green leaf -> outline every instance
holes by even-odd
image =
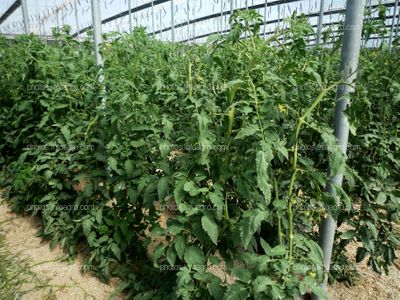
[[[326,293],[323,288],[320,287],[315,285],[310,285],[311,290],[314,294],[318,296],[322,299],[326,300],[330,300],[329,299]]]
[[[139,139],[141,140],[135,140],[137,141],[134,140],[130,141],[130,145],[134,148],[138,148],[143,146],[147,144],[147,142],[143,139]]]
[[[379,192],[378,197],[377,195],[377,200],[376,200],[378,204],[382,205],[387,201],[387,197],[385,193],[383,192]]]
[[[130,178],[134,177],[134,170],[135,172],[134,167],[134,161],[132,160],[126,160],[125,163],[125,169],[126,173],[128,176],[128,178]]]
[[[356,255],[356,262],[358,263],[364,260],[368,253],[368,252],[365,248],[361,247],[358,247]]]
[[[223,197],[221,193],[214,192],[210,192],[208,195],[217,212],[217,220],[221,218],[224,206],[224,201]]]
[[[371,258],[370,263],[374,271],[378,273],[379,274],[381,274],[381,269],[380,265],[377,260],[376,258]]]
[[[91,219],[84,219],[82,223],[83,231],[85,235],[85,236],[89,236],[89,235],[91,231],[92,224],[93,224]]]
[[[324,131],[321,136],[321,137],[325,143],[329,154],[329,162],[330,172],[332,176],[344,172],[345,164],[345,156],[338,145],[335,136],[330,132]]]
[[[266,220],[268,216],[268,212],[258,209],[252,209],[254,210],[249,210],[244,213],[244,217],[241,222],[240,225],[240,234],[244,248],[248,248],[247,247],[253,237],[254,233],[260,229],[261,225],[262,222]]]
[[[260,242],[265,254],[269,255],[267,254],[271,253],[272,250],[269,244],[262,238],[260,238]]]
[[[340,238],[344,240],[351,239],[355,236],[356,232],[353,230],[349,230],[345,232],[340,235]]]
[[[95,212],[95,217],[98,224],[102,224],[103,219],[102,218],[103,209],[101,207],[99,210],[98,208]]]
[[[190,196],[195,196],[199,194],[200,192],[196,185],[191,181],[187,181],[184,185],[183,187],[184,191],[188,192]]]
[[[186,239],[184,236],[180,235],[179,235],[175,237],[175,241],[174,244],[176,252],[179,258],[182,260],[185,252],[186,246]]]
[[[230,285],[229,284],[228,289],[226,295],[226,300],[244,300],[249,298],[249,293],[247,290],[246,286],[242,285],[244,284],[235,283]]]
[[[279,246],[274,247],[269,254],[268,252],[267,254],[273,257],[276,256],[281,256],[285,255],[287,251],[286,250],[285,246],[281,245],[277,245]]]
[[[184,259],[189,266],[195,266],[199,267],[200,266],[204,266],[205,262],[205,257],[203,251],[197,246],[193,245],[188,247],[187,247],[185,252]]]
[[[169,183],[169,177],[161,177],[157,185],[157,188],[158,198],[161,202],[166,197],[168,193]]]
[[[210,151],[212,148],[212,143],[214,139],[214,137],[208,127],[208,125],[210,121],[206,114],[202,113],[197,115],[198,124],[199,128],[199,137],[198,141],[200,146],[201,146],[201,156],[199,160],[199,163],[203,165],[209,166],[209,155]]]
[[[217,245],[218,237],[219,233],[218,232],[218,226],[215,221],[212,217],[208,215],[204,215],[201,219],[202,226],[203,228],[207,233],[214,244]]]
[[[273,157],[272,148],[268,145],[265,149],[264,151],[258,151],[257,154],[256,158],[257,180],[257,184],[264,196],[266,201],[265,205],[269,205],[269,204],[271,200],[271,192],[272,186],[269,182],[269,177],[268,172],[269,164],[271,161]]]
[[[267,291],[272,287],[269,286],[277,284],[269,277],[267,276],[259,276],[252,282],[254,293],[259,293]]]
[[[120,174],[120,170],[118,168],[118,164],[117,160],[113,157],[108,157],[108,164],[110,168],[119,174]]]
[[[115,256],[118,260],[121,260],[121,254],[120,249],[117,244],[113,243],[112,245],[111,243],[111,250]]]
[[[250,124],[245,127],[241,128],[235,138],[236,139],[242,139],[248,136],[250,136],[256,134],[259,130],[259,126],[255,124]]]
[[[250,283],[252,279],[252,275],[250,271],[246,269],[242,268],[234,268],[232,271],[234,275],[238,278],[239,281],[246,283]]]
[[[224,289],[221,285],[221,279],[217,278],[219,277],[214,277],[212,281],[207,286],[207,288],[210,294],[213,298],[214,299],[223,299],[224,293]]]
[[[62,128],[61,126],[61,131],[66,141],[69,142],[70,140],[70,133],[71,135],[69,128],[67,126],[63,126]]]
[[[162,123],[164,126],[164,132],[165,138],[169,138],[173,128],[173,123],[169,121],[166,117],[163,117]]]
[[[175,263],[177,254],[176,253],[174,249],[175,248],[169,247],[168,246],[167,253],[167,259],[170,265],[173,266]]]

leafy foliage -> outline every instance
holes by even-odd
[[[150,38],[140,28],[131,34],[112,34],[102,48],[104,67],[101,71],[96,68],[89,42],[77,43],[68,34],[68,28],[63,32],[55,32],[57,43],[49,47],[34,36],[23,36],[10,46],[1,40],[0,55],[0,128],[4,133],[0,145],[0,161],[13,208],[40,215],[43,223],[42,236],[58,243],[73,256],[82,241],[89,250],[88,262],[97,265],[99,275],[106,281],[112,273],[121,276],[126,282],[123,287],[132,299],[269,299],[290,298],[310,292],[326,297],[318,286],[324,274],[315,228],[326,216],[326,205],[335,205],[344,209],[331,211],[340,223],[348,223],[354,229],[338,235],[335,256],[339,262],[348,263],[340,257],[345,245],[354,238],[363,242],[356,259],[361,260],[368,255],[375,270],[385,269],[395,260],[394,249],[400,242],[391,228],[399,219],[399,164],[398,149],[399,91],[396,50],[391,54],[377,50],[364,50],[357,90],[351,95],[353,105],[347,110],[354,134],[349,142],[358,149],[351,148],[347,158],[342,154],[331,129],[338,77],[340,38],[334,48],[307,49],[307,38],[313,29],[304,17],[292,16],[288,29],[278,31],[266,40],[259,38],[260,16],[250,11],[235,13],[231,19],[233,30],[227,35],[197,46],[157,42]],[[335,187],[341,199],[338,204],[326,191],[329,170],[334,173],[345,171],[345,188]],[[72,205],[81,209],[59,209],[66,205]],[[105,78],[100,85],[97,79],[101,74]],[[168,214],[162,207],[173,207]]]

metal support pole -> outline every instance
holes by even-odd
[[[190,11],[189,0],[185,1],[187,2],[187,40],[189,43],[190,37],[189,39],[190,35],[190,26],[189,28],[190,20]]]
[[[245,8],[247,12],[248,10],[248,0],[246,0],[245,3]],[[245,33],[245,37],[247,40],[248,35],[247,30]]]
[[[43,35],[45,38],[46,36],[45,21],[45,17],[43,17],[42,21]]]
[[[392,50],[392,45],[394,30],[396,18],[396,16],[398,9],[398,0],[395,0],[395,4],[393,16],[392,21],[391,29],[390,33],[389,46],[389,52],[393,51]]]
[[[129,18],[129,30],[131,33],[133,28],[132,19],[131,4],[131,0],[128,0],[128,4]]]
[[[99,44],[103,43],[102,36],[102,32],[101,15],[100,4],[99,0],[91,0],[92,16],[93,29],[94,41],[94,49],[96,60],[96,64],[101,67],[102,65],[102,58],[99,51]]]
[[[230,17],[233,15],[235,7],[234,4],[234,0],[230,0]],[[231,27],[230,29],[232,29]]]
[[[398,36],[400,22],[400,11],[397,18],[397,25],[396,27],[395,38],[399,37]]]
[[[59,11],[59,10],[57,7],[56,14],[56,19],[57,29],[61,28],[60,27]]]
[[[175,40],[175,32],[174,15],[174,0],[169,1],[171,2],[171,37],[173,43]]]
[[[159,39],[162,40],[162,32],[163,34],[162,27],[162,14],[161,9],[159,14],[160,28],[160,32]]]
[[[325,0],[321,0],[320,3],[320,9],[318,22],[317,31],[317,39],[316,44],[317,46],[320,45],[321,41],[322,29],[323,24],[323,20],[325,8]]]
[[[219,0],[221,1],[220,12],[220,33],[222,36],[223,32],[223,0]]]
[[[75,20],[76,26],[77,36],[78,40],[80,38],[79,27],[78,11],[77,8],[77,0],[74,0],[74,8]]]
[[[193,37],[192,42],[194,45],[196,38],[195,40],[196,36],[196,22],[194,21],[193,24]],[[195,20],[196,20],[196,7],[194,2],[193,7],[193,20]]]
[[[365,0],[348,0],[346,5],[345,26],[343,45],[341,52],[341,63],[340,70],[344,83],[338,87],[336,99],[337,99],[334,118],[334,136],[338,139],[339,145],[343,153],[346,153],[349,133],[349,123],[344,112],[350,103],[347,96],[354,90],[355,80],[357,76],[357,70],[361,45],[362,29],[365,5]],[[332,251],[336,227],[336,223],[328,209],[328,217],[322,223],[320,227],[319,238],[319,243],[323,252],[323,259],[324,267],[326,272],[322,287],[326,289],[331,260]],[[327,187],[327,191],[337,199],[334,185],[342,185],[343,173],[331,174],[329,180]],[[319,299],[317,295],[313,295],[313,299]]]
[[[65,17],[64,12],[61,11],[61,16],[62,26],[66,25],[65,24]],[[61,8],[64,9],[64,8],[65,7]]]
[[[266,31],[267,15],[268,2],[269,1],[265,0],[264,11],[264,21],[263,36],[265,40],[266,37]]]
[[[280,25],[280,21],[281,11],[281,6],[282,5],[278,4],[278,11],[277,26],[279,30]]]
[[[152,31],[153,31],[152,33],[154,39],[155,36],[155,22],[154,7],[154,0],[152,0],[151,3],[151,7],[152,23]]]
[[[29,34],[30,32],[30,26],[28,12],[27,5],[27,1],[25,0],[21,0],[21,4],[23,16],[23,20],[24,26],[25,34]]]

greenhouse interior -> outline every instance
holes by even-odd
[[[333,300],[378,299],[400,299],[400,79],[399,0],[1,0],[0,9],[0,299],[185,299],[265,300],[274,299],[329,299]]]

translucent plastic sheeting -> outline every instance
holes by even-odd
[[[100,0],[102,23],[102,31],[106,33],[114,31],[121,32],[126,32],[136,27],[145,27],[147,32],[154,35],[158,39],[171,41],[174,35],[175,41],[194,42],[202,42],[211,34],[219,33],[224,34],[229,31],[229,18],[231,9],[255,9],[264,17],[265,25],[261,29],[262,35],[267,36],[278,27],[288,26],[283,20],[294,13],[307,15],[316,32],[320,7],[320,0],[268,0],[266,5],[266,0],[152,0]],[[91,17],[90,0],[27,0],[27,8],[32,32],[49,37],[52,33],[52,28],[67,25],[71,26],[71,33],[78,37],[85,37],[87,29],[91,29]],[[332,24],[336,24],[343,19],[343,12],[345,8],[345,0],[326,0],[323,28]],[[0,25],[0,33],[7,34],[22,34],[24,30],[21,7],[17,7]],[[367,5],[374,7],[380,3],[385,4],[389,7],[387,11],[387,25],[390,30],[394,12],[394,0],[367,0]],[[21,1],[2,0],[0,6],[0,19],[14,3]],[[131,14],[127,13],[131,6]],[[313,43],[313,37],[308,42]],[[398,25],[398,18],[394,20]],[[371,41],[371,43],[380,41]]]

